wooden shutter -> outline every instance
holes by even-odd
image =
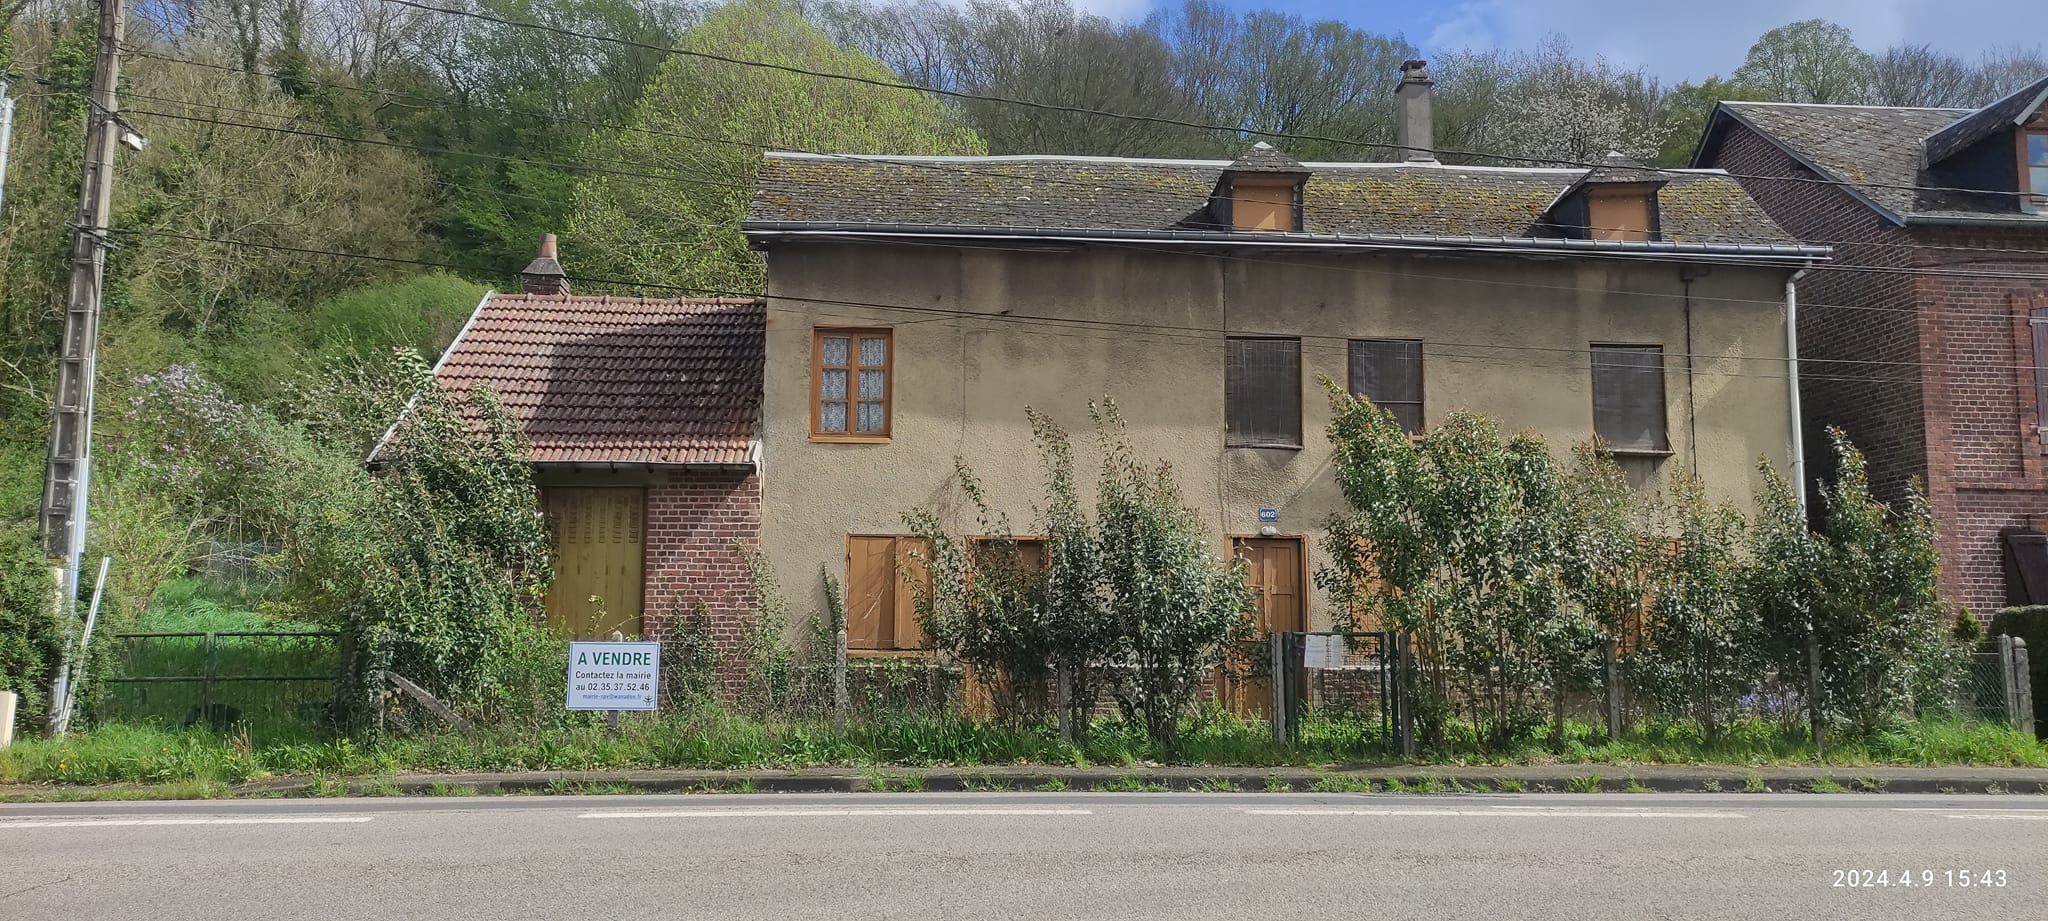
[[[891,537],[852,536],[848,540],[848,553],[846,595],[846,613],[849,649],[872,650],[889,648],[894,633],[896,568],[895,557],[895,539]]]
[[[1291,338],[1231,338],[1227,342],[1226,390],[1227,444],[1233,446],[1299,447],[1302,443],[1300,340]]]
[[[1619,451],[1661,452],[1669,450],[1666,414],[1663,348],[1657,346],[1595,346],[1592,350],[1592,380],[1595,432],[1611,449]]]
[[[2037,409],[2037,432],[2048,429],[2048,308],[2036,308],[2031,311],[2030,322],[2032,337],[2033,360]],[[2044,651],[2042,655],[2048,655],[2048,651]]]
[[[919,589],[929,590],[930,580],[927,562],[928,549],[925,540],[915,537],[900,537],[895,540],[894,561],[895,578],[892,587],[894,593],[892,647],[901,650],[923,649],[926,644],[925,637],[917,618],[917,597]]]
[[[1423,429],[1422,343],[1418,340],[1362,339],[1350,341],[1348,352],[1349,385],[1352,393],[1370,400],[1376,405],[1390,412],[1406,432],[1418,435]]]
[[[642,630],[644,489],[607,487],[550,487],[543,492],[544,509],[554,528],[556,575],[545,600],[546,619],[557,632],[577,639],[606,639],[613,631],[635,636]],[[602,599],[598,605],[588,601],[593,595]]]

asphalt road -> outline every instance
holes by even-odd
[[[313,800],[0,806],[0,919],[278,919],[943,918],[947,919],[1340,918],[1630,919],[1675,918],[2048,918],[2048,797],[1857,795],[1654,795],[978,794],[917,794]]]

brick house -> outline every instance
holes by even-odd
[[[1914,480],[1923,481],[1941,529],[1942,595],[1979,613],[2025,597],[2009,588],[2000,532],[2048,527],[2048,444],[2041,427],[2048,409],[2048,106],[2048,77],[1979,110],[1722,102],[1711,117],[1693,165],[1727,169],[1783,228],[1809,243],[1834,247],[1836,260],[1805,272],[1797,283],[1802,396],[1811,473],[1827,473],[1821,426],[1839,426],[1867,453],[1877,494],[1896,501]]]
[[[570,293],[550,235],[523,274],[524,294],[487,294],[435,366],[436,378],[452,390],[488,385],[524,431],[557,547],[557,574],[546,603],[549,623],[575,638],[603,638],[613,631],[659,639],[674,619],[701,607],[721,648],[734,644],[755,603],[745,549],[758,546],[761,494],[755,429],[760,402],[765,310],[760,300],[578,296]]]

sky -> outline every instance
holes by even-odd
[[[1765,31],[1796,20],[1822,17],[1850,28],[1861,47],[1874,51],[1899,43],[1927,44],[1972,59],[1993,46],[2048,46],[2048,0],[1627,0],[1223,0],[1234,7],[1284,10],[1312,19],[1338,18],[1367,31],[1403,34],[1428,57],[1459,49],[1524,48],[1534,46],[1551,33],[1563,33],[1583,56],[1599,55],[1626,69],[1642,68],[1668,83],[1728,73],[1741,63],[1750,45]],[[1176,3],[1180,0],[1076,0],[1077,5],[1120,19],[1141,17],[1156,5]]]

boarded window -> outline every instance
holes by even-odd
[[[2048,431],[2048,308],[2036,308],[2031,311],[2030,324],[2032,339],[2037,415],[2037,431]]]
[[[1300,447],[1302,442],[1302,393],[1299,338],[1232,338],[1228,340],[1226,387],[1227,445],[1241,447]]]
[[[892,336],[889,330],[819,329],[814,335],[811,429],[813,437],[825,440],[881,441],[889,438],[892,411]]]
[[[1595,432],[1613,451],[1659,453],[1669,451],[1666,415],[1663,348],[1658,346],[1594,346],[1592,350],[1592,382]]]
[[[1419,434],[1424,427],[1422,360],[1422,344],[1420,340],[1357,339],[1349,342],[1348,366],[1349,386],[1351,392],[1390,412],[1408,434]]]
[[[917,590],[905,581],[909,577],[928,587],[929,577],[924,564],[925,541],[915,536],[849,536],[846,587],[846,615],[849,650],[865,652],[921,650],[927,645],[917,618]]]
[[[1297,230],[1295,198],[1297,185],[1293,182],[1259,182],[1241,179],[1232,182],[1232,225],[1235,230],[1289,232]]]
[[[1589,192],[1588,232],[1590,239],[1612,241],[1647,241],[1653,239],[1652,194],[1649,190],[1640,188],[1625,188]]]

